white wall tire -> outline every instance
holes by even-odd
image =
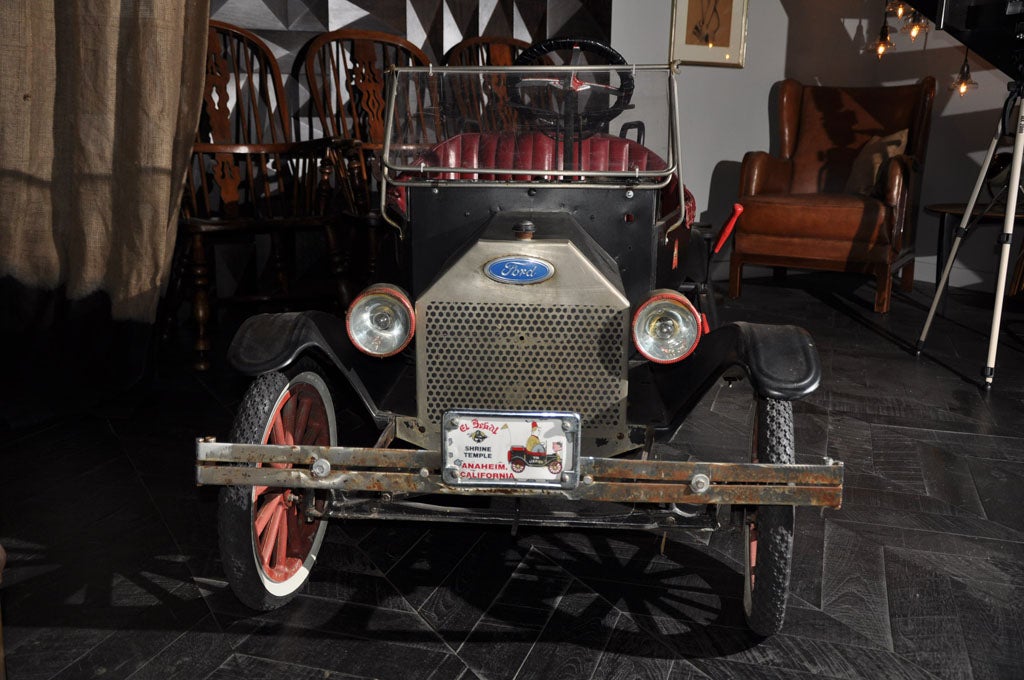
[[[218,530],[223,567],[231,588],[242,602],[253,609],[266,610],[278,608],[293,598],[307,582],[326,533],[327,522],[322,520],[309,523],[305,521],[302,496],[309,490],[240,486],[221,488],[218,510]],[[241,403],[232,430],[231,441],[238,443],[307,444],[334,446],[338,443],[334,403],[331,391],[318,366],[312,362],[300,361],[290,371],[265,373],[254,380]]]

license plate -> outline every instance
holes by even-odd
[[[580,440],[580,415],[573,413],[545,412],[513,412],[451,411],[445,414],[443,424],[444,481],[451,485],[461,486],[574,488],[578,481],[578,464]]]

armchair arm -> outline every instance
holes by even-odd
[[[874,195],[893,211],[893,231],[890,242],[894,250],[900,251],[904,238],[904,228],[908,221],[908,212],[910,208],[912,186],[917,182],[916,171],[919,164],[913,156],[901,154],[888,159],[879,174]],[[912,238],[914,234],[908,234]]]
[[[788,193],[792,180],[792,161],[775,157],[763,151],[746,152],[742,162],[740,180],[740,197],[769,193]]]
[[[886,160],[878,175],[875,191],[876,197],[892,208],[897,208],[904,199],[909,187],[914,160],[906,155],[898,155]]]

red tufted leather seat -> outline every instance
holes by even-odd
[[[562,144],[539,132],[517,134],[509,132],[461,133],[440,143],[420,159],[428,167],[513,169],[538,171],[538,175],[515,176],[498,172],[453,172],[431,173],[431,179],[496,181],[550,179],[562,166]],[[667,165],[665,161],[646,147],[632,140],[599,133],[580,142],[579,171],[615,171],[628,172],[666,169]],[[665,215],[679,207],[678,184],[675,177],[663,191],[661,212]],[[391,205],[405,213],[405,196],[401,187],[394,187],[390,193]]]
[[[457,135],[441,143],[423,158],[424,163],[437,167],[504,168],[523,170],[554,171],[560,170],[562,165],[562,144],[537,131],[518,135],[506,133],[465,133]],[[579,171],[619,171],[626,172],[664,169],[667,163],[645,147],[632,140],[608,135],[595,135],[580,142]],[[445,173],[440,178],[447,179],[510,180],[512,175],[489,173]],[[527,176],[521,179],[531,180],[535,176]]]

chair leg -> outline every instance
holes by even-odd
[[[200,234],[194,234],[192,240],[192,247],[191,270],[193,281],[193,317],[196,328],[196,336],[194,344],[194,350],[195,356],[193,366],[196,371],[207,371],[210,367],[209,356],[211,345],[207,332],[210,313],[209,287],[210,285],[208,261],[203,240]]]
[[[882,264],[876,270],[876,296],[873,310],[877,313],[888,313],[890,309],[892,286],[892,274],[888,264]]]
[[[738,257],[734,254],[730,260],[729,291],[729,298],[734,299],[740,297],[741,293],[741,284],[743,264]]]
[[[913,288],[915,267],[915,261],[912,259],[902,267],[901,272],[900,289],[904,292],[912,292]]]

